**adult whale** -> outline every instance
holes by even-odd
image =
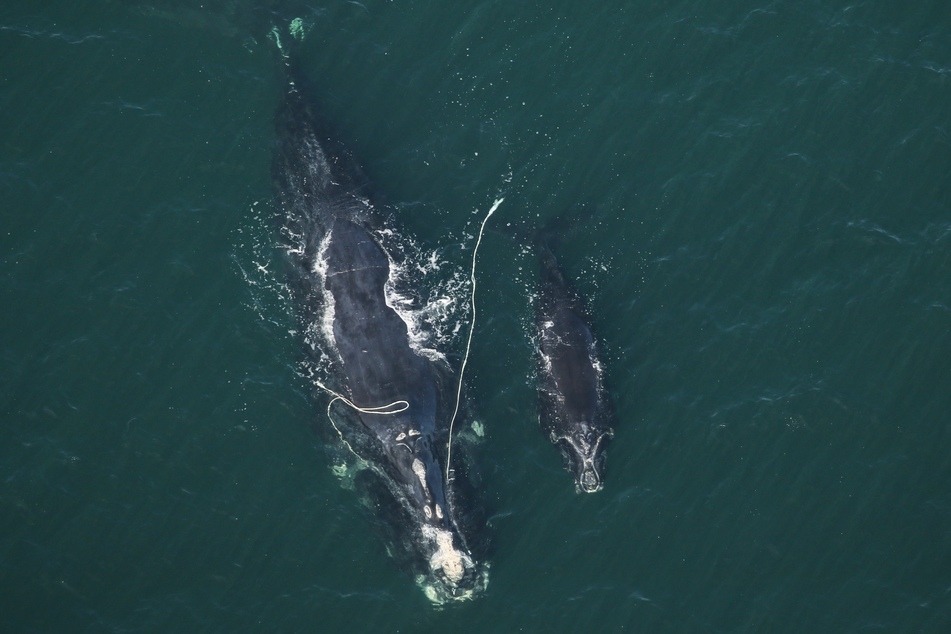
[[[543,242],[539,241],[535,246],[540,262],[540,282],[535,305],[538,374],[539,416],[542,429],[563,454],[566,468],[573,474],[578,492],[595,492],[603,488],[604,451],[608,440],[613,436],[613,410],[603,383],[603,368],[585,309],[580,298],[568,285],[553,253]]]
[[[276,119],[276,139],[272,173],[287,250],[292,260],[295,279],[292,288],[309,359],[307,363],[318,393],[328,397],[326,429],[340,456],[348,460],[354,483],[379,515],[379,526],[386,533],[388,551],[408,566],[428,597],[436,603],[472,598],[487,584],[487,567],[479,557],[466,453],[453,444],[450,465],[448,427],[456,393],[449,367],[436,356],[414,346],[407,323],[387,299],[397,270],[383,237],[394,234],[385,217],[366,195],[365,179],[347,150],[330,138],[303,91],[297,66],[285,58],[288,80]]]

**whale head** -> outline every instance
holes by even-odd
[[[428,561],[428,574],[419,576],[417,581],[430,601],[438,605],[456,601],[464,601],[472,598],[484,590],[488,580],[487,565],[479,565],[465,548],[458,545],[452,531],[433,526],[423,526],[423,537],[431,554]]]
[[[571,433],[560,435],[552,433],[551,440],[560,448],[565,460],[565,467],[573,474],[577,492],[590,493],[599,491],[603,486],[604,450],[608,440],[613,437],[613,431],[609,429],[602,429],[583,422],[576,427]]]

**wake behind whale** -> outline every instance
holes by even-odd
[[[481,560],[476,536],[477,514],[466,451],[455,442],[450,455],[449,424],[456,404],[454,379],[446,361],[414,344],[411,329],[392,302],[396,266],[383,236],[393,234],[383,215],[366,195],[366,181],[349,152],[326,134],[303,90],[297,68],[285,57],[288,81],[277,116],[272,174],[286,248],[293,265],[292,291],[309,360],[307,365],[319,397],[329,398],[326,413],[327,435],[363,497],[376,513],[390,553],[409,568],[428,598],[437,603],[472,598],[487,584],[487,565]]]

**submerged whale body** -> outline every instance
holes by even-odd
[[[382,242],[384,219],[364,193],[365,181],[350,154],[325,134],[292,69],[288,64],[289,82],[276,118],[277,138],[272,171],[285,237],[297,279],[292,285],[307,350],[311,355],[308,369],[315,379],[320,397],[328,394],[326,430],[334,452],[347,463],[355,485],[377,515],[379,528],[385,533],[387,550],[409,568],[428,597],[437,603],[473,597],[487,585],[487,567],[476,554],[468,463],[454,442],[451,469],[447,469],[448,425],[455,394],[447,364],[412,347],[407,323],[387,301],[386,292],[396,267]]]
[[[536,314],[539,409],[539,418],[542,429],[563,454],[566,468],[573,474],[578,492],[595,492],[603,488],[604,456],[605,446],[614,433],[612,423],[613,411],[603,384],[603,372],[594,338],[580,298],[569,288],[551,250],[542,243],[536,246],[540,261],[540,282],[535,309]]]

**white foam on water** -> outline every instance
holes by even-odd
[[[318,287],[313,291],[321,293],[321,300],[319,304],[321,313],[317,322],[313,325],[314,333],[318,335],[321,341],[325,345],[327,350],[332,350],[336,353],[338,349],[336,345],[334,331],[335,301],[333,295],[326,287],[325,281],[327,276],[328,265],[326,254],[332,235],[332,231],[327,233],[320,245],[312,263],[312,271],[319,281]]]
[[[465,290],[467,283],[463,272],[453,268],[447,277],[446,270],[454,264],[443,257],[443,248],[425,249],[409,237],[400,235],[390,229],[375,233],[390,262],[389,276],[385,288],[386,302],[406,324],[410,345],[417,354],[434,361],[444,363],[448,360],[442,351],[451,348],[467,319],[468,305]]]
[[[278,250],[274,244],[273,237],[267,226],[271,210],[270,204],[258,201],[253,203],[250,209],[251,222],[246,226],[236,228],[238,236],[234,259],[242,278],[250,289],[250,298],[247,305],[257,316],[261,322],[283,327],[277,316],[290,316],[293,312],[292,297],[283,273],[282,266],[277,257]],[[291,336],[293,330],[286,333]]]

